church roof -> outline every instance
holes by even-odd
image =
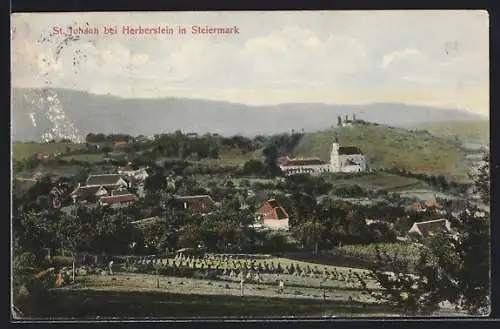
[[[280,165],[285,167],[290,166],[297,166],[318,165],[323,165],[327,163],[318,158],[298,158],[292,159],[288,157],[283,157],[281,158],[280,159]]]
[[[347,146],[343,147],[340,147],[338,153],[341,155],[350,155],[363,154],[359,148],[351,146]]]

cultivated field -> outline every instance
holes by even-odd
[[[46,143],[24,142],[13,142],[12,155],[14,160],[22,160],[27,158],[33,155],[38,152],[46,153],[48,154],[63,153],[68,150],[75,150],[84,148],[86,144],[78,144],[56,143]]]
[[[158,274],[152,267],[149,273],[131,273],[124,267],[118,266],[112,275],[100,273],[76,276],[76,284],[51,289],[45,307],[39,308],[32,316],[65,318],[72,317],[95,319],[116,318],[142,318],[146,317],[163,318],[232,317],[353,317],[374,316],[379,317],[398,316],[398,311],[388,306],[379,304],[366,293],[361,291],[353,273],[368,274],[366,270],[320,264],[283,258],[274,257],[259,261],[278,263],[285,267],[291,264],[337,273],[334,277],[318,274],[298,275],[265,273],[261,274],[259,282],[245,278],[242,291],[241,278],[225,273],[212,278],[184,277]],[[379,289],[375,281],[367,280],[369,289]],[[452,315],[451,310],[442,310],[439,315]],[[278,280],[284,280],[283,291],[279,289]],[[175,258],[169,258],[170,263]]]
[[[335,184],[335,186],[359,185],[361,187],[367,189],[382,189],[395,192],[404,189],[413,189],[430,188],[428,184],[416,178],[400,176],[400,175],[377,171],[378,172],[364,173],[361,174],[339,179],[334,175],[329,176],[328,180]]]

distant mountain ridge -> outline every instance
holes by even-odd
[[[133,135],[150,135],[178,130],[186,132],[207,133],[218,133],[224,135],[232,135],[239,134],[247,136],[304,130],[308,132],[326,129],[337,123],[337,115],[348,115],[350,119],[354,113],[358,119],[394,126],[403,126],[411,124],[449,121],[451,117],[455,121],[468,121],[485,119],[481,116],[466,111],[393,103],[381,103],[362,105],[334,105],[318,103],[290,103],[275,105],[249,105],[219,101],[169,97],[154,99],[130,99],[107,95],[99,95],[68,89],[47,89],[13,88],[12,109],[13,140],[40,140],[43,134],[50,130],[59,137],[64,137],[67,131],[76,131],[82,137],[91,132],[114,133],[127,133]],[[61,109],[55,111],[51,110],[56,102]]]

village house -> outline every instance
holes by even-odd
[[[147,172],[147,168],[135,168],[129,163],[128,165],[124,167],[120,167],[118,170],[118,174],[129,177],[134,179],[137,183],[145,181],[149,175]]]
[[[83,202],[105,204],[124,205],[136,201],[137,197],[128,190],[131,184],[124,179],[120,175],[114,174],[106,174],[102,175],[91,175],[88,177],[84,186],[78,185],[77,187],[70,195],[74,202]],[[103,199],[101,198],[111,197],[107,199]],[[128,196],[129,197],[122,197],[120,196]],[[115,198],[119,196],[122,198]]]
[[[124,140],[118,140],[114,142],[114,145],[117,146],[123,146],[128,144],[128,142]]]
[[[35,154],[35,158],[38,160],[42,160],[47,159],[51,156],[49,154],[41,152]]]
[[[423,202],[414,202],[414,203],[407,207],[406,210],[409,212],[420,213],[428,211],[424,204],[421,203]]]
[[[447,212],[445,208],[439,203],[435,200],[431,199],[432,200],[420,201],[414,202],[414,203],[410,205],[405,209],[409,212],[419,213],[428,212],[434,212],[440,215],[445,215]]]
[[[175,201],[178,210],[186,211],[192,214],[198,214],[205,215],[214,212],[217,208],[217,206],[213,199],[208,195],[198,195],[194,196],[176,196]]]
[[[451,227],[449,221],[445,219],[437,219],[433,220],[420,222],[415,222],[408,232],[409,237],[410,236],[414,235],[426,238],[433,235],[437,233],[449,231],[451,230]]]
[[[89,175],[86,181],[85,186],[101,186],[105,188],[109,188],[111,190],[121,188],[119,187],[125,188],[129,188],[129,183],[119,174],[102,174],[98,175]]]
[[[138,197],[136,195],[129,193],[124,194],[107,196],[100,197],[99,202],[100,205],[103,206],[107,205],[112,207],[113,208],[118,208],[127,207],[136,201],[137,201]]]
[[[253,228],[265,228],[279,230],[289,230],[289,216],[286,210],[282,207],[278,201],[274,199],[270,199],[263,203],[263,205],[257,210],[255,214],[256,218],[256,223]]]
[[[98,185],[96,186],[78,186],[70,195],[74,202],[97,202],[100,197],[109,195],[109,193],[103,186]]]
[[[365,221],[366,226],[376,225],[377,224],[384,225],[389,228],[393,228],[394,226],[394,224],[390,222],[382,220],[376,219],[370,219],[366,218]]]

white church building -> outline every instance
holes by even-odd
[[[301,173],[317,175],[324,173],[334,172],[344,172],[349,173],[362,172],[367,170],[366,159],[364,155],[359,148],[350,146],[346,147],[340,146],[337,139],[332,145],[329,163],[318,158],[297,158],[293,159],[286,157],[280,159],[280,167],[285,175],[301,174]]]

